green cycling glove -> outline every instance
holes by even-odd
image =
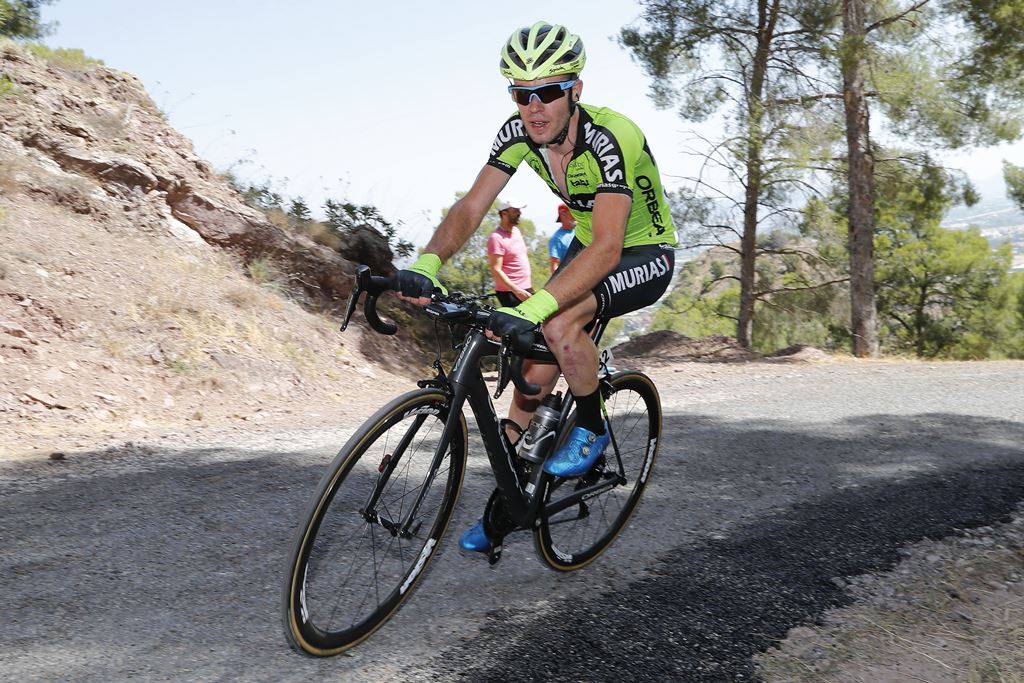
[[[439,289],[445,295],[449,292],[436,278],[442,264],[441,259],[434,253],[423,253],[409,268],[401,270],[397,273],[397,289],[406,297],[430,297],[435,289]]]
[[[542,289],[514,307],[503,307],[495,310],[491,315],[488,321],[488,329],[496,335],[501,336],[508,334],[520,334],[530,330],[558,311],[558,302],[546,290]]]

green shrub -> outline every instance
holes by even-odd
[[[27,47],[30,52],[53,66],[71,70],[86,70],[94,66],[100,66],[104,64],[101,60],[89,57],[80,48],[51,48],[45,45],[37,43],[28,43]]]
[[[18,86],[5,75],[0,77],[0,99],[16,95],[18,92]]]
[[[248,272],[253,282],[262,285],[272,285],[278,282],[280,278],[280,274],[269,257],[259,257],[249,262],[247,266]]]

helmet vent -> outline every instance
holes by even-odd
[[[507,59],[503,58],[501,67],[505,68],[507,66],[513,66],[522,69],[527,69],[526,65],[518,53],[511,51],[507,51]],[[511,64],[507,64],[510,60]]]

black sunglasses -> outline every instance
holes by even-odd
[[[538,86],[520,86],[512,85],[508,86],[508,90],[515,102],[520,105],[527,106],[535,95],[543,104],[549,104],[557,100],[562,96],[563,92],[570,89],[577,83],[577,79],[567,81],[551,83]]]

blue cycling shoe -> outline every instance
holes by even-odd
[[[561,477],[575,477],[583,475],[591,469],[610,443],[610,434],[605,423],[605,433],[599,436],[591,431],[581,427],[576,427],[571,431],[568,441],[545,462],[544,469],[547,473]]]
[[[462,534],[459,541],[460,546],[463,550],[475,552],[488,553],[492,550],[492,543],[485,533],[482,518]]]

